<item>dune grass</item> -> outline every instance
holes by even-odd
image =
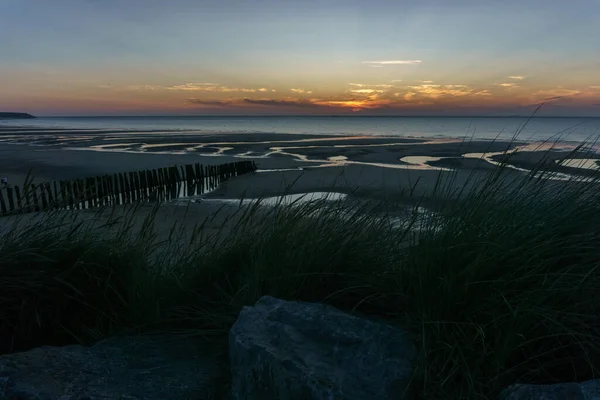
[[[205,234],[202,223],[189,235],[175,226],[166,241],[158,242],[152,212],[142,224],[135,223],[136,208],[120,217],[113,215],[102,225],[89,226],[66,213],[51,213],[34,223],[25,221],[6,231],[0,242],[0,353],[8,353],[46,344],[89,343],[112,334],[166,331],[198,337],[225,348],[228,330],[242,307],[267,294],[284,299],[325,302],[345,310],[377,316],[408,328],[421,349],[412,387],[421,399],[491,398],[514,382],[547,383],[596,378],[600,362],[600,195],[597,178],[566,182],[543,179],[537,170],[519,179],[505,164],[483,179],[456,189],[451,175],[441,179],[431,195],[435,200],[426,214],[409,208],[402,218],[381,212],[381,205],[317,201],[265,208],[258,202],[241,208],[229,221],[228,234]]]

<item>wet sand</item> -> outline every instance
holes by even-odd
[[[70,179],[199,162],[208,166],[242,160],[252,160],[260,167],[257,173],[235,178],[222,184],[217,190],[205,196],[211,198],[226,198],[253,197],[322,191],[333,191],[367,199],[402,201],[427,195],[435,185],[439,176],[452,177],[457,188],[472,178],[484,177],[501,160],[502,152],[524,146],[524,142],[496,142],[481,140],[464,141],[459,139],[427,139],[408,137],[385,137],[270,134],[218,134],[186,132],[168,133],[157,131],[110,131],[18,129],[2,126],[0,130],[0,176],[8,178],[11,184],[21,185],[30,168],[37,182]],[[509,164],[516,168],[507,173],[516,178],[535,166],[541,152],[525,151],[509,159]],[[551,153],[552,162],[563,172],[590,176],[594,170],[559,165],[555,162],[569,153],[566,149]],[[482,153],[490,153],[486,159],[479,159]]]

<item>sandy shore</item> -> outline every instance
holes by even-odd
[[[452,177],[455,186],[462,186],[470,178],[484,177],[501,160],[503,152],[526,144],[477,140],[468,141],[440,139],[272,134],[223,134],[171,133],[144,131],[129,132],[111,131],[51,130],[3,127],[0,130],[0,176],[8,178],[11,184],[21,185],[30,169],[37,182],[70,179],[199,162],[208,165],[252,159],[260,168],[257,173],[233,179],[221,185],[217,190],[206,195],[210,198],[229,198],[269,196],[320,191],[331,191],[349,194],[361,198],[400,201],[427,195],[435,185],[440,175],[444,178]],[[542,152],[528,151],[510,159],[509,164],[516,168],[508,173],[517,177],[535,166]],[[595,171],[561,166],[561,172],[588,175]],[[564,149],[550,153],[552,163],[569,153]],[[489,153],[487,158],[480,159],[482,153]]]

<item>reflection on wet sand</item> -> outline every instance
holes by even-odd
[[[356,165],[392,169],[434,171],[452,171],[464,167],[460,160],[475,159],[493,166],[503,165],[513,170],[526,173],[530,172],[526,163],[502,163],[502,156],[515,154],[520,152],[569,151],[574,149],[579,143],[552,143],[498,142],[457,138],[378,137],[361,135],[355,136],[332,136],[268,134],[217,134],[193,132],[167,133],[163,131],[89,130],[21,130],[2,129],[1,142],[8,143],[58,147],[67,150],[83,150],[101,152],[174,155],[194,155],[200,157],[226,157],[257,159],[259,172],[286,171]],[[590,157],[585,159],[556,161],[557,165],[572,168],[566,172],[553,172],[544,176],[547,178],[564,180],[573,178],[578,170],[600,170],[595,158]],[[273,168],[273,160],[285,158],[291,161],[280,168]],[[289,164],[302,163],[302,167],[295,168]],[[265,160],[265,166],[261,169],[260,160]]]
[[[257,198],[232,199],[218,198],[200,198],[195,201],[202,202],[219,202],[228,203],[245,204],[257,202],[261,205],[267,206],[301,204],[313,201],[338,201],[347,199],[347,194],[334,192],[309,192],[310,193],[287,194],[289,195],[271,197]]]
[[[561,160],[556,160],[557,163],[563,166],[578,168],[594,170],[600,170],[600,159],[586,159],[575,158],[571,159]]]
[[[409,164],[414,168],[419,168],[425,170],[445,170],[447,171],[452,169],[446,168],[433,166],[428,164],[429,162],[442,160],[444,157],[420,156],[408,156],[400,159],[400,161]]]

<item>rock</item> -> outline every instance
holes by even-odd
[[[220,377],[224,376],[223,359],[216,354],[211,355],[193,340],[172,336],[142,336],[106,339],[90,347],[75,345],[61,347],[40,347],[26,352],[0,356],[0,400],[106,400],[125,399],[129,400],[212,399],[218,394]]]
[[[327,305],[284,301],[265,295],[252,307],[244,307],[229,334],[229,356],[232,379],[232,399],[275,399],[284,400],[307,399],[376,399],[380,400],[409,398],[406,391],[413,372],[413,364],[417,354],[416,347],[405,331],[392,326],[347,314]]]
[[[593,380],[580,383],[573,382],[548,385],[539,385],[519,384],[513,385],[504,390],[500,397],[501,400],[593,400],[600,400],[600,380]]]

